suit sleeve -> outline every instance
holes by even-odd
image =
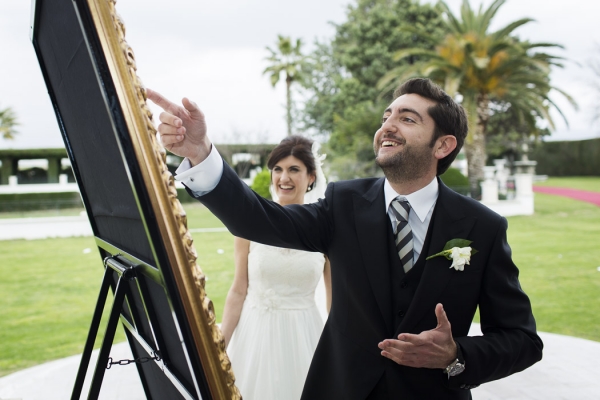
[[[279,247],[284,247],[327,254],[327,248],[333,233],[331,218],[328,205],[333,195],[333,184],[328,185],[325,198],[316,203],[304,205],[291,205],[283,207],[276,203],[265,199],[250,189],[246,184],[242,182],[230,167],[224,162],[223,174],[217,186],[210,192],[202,196],[196,196],[188,187],[188,192],[203,204],[216,216],[220,219],[233,235],[257,242]]]
[[[543,344],[536,332],[536,326],[529,299],[521,288],[518,278],[518,270],[511,257],[511,250],[507,242],[507,223],[505,218],[501,218],[487,263],[481,286],[479,305],[482,336],[454,338],[462,348],[466,368],[464,373],[449,379],[449,386],[457,388],[466,388],[502,378],[525,369],[541,359]]]

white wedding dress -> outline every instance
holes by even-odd
[[[325,260],[323,254],[274,247],[251,242],[248,260],[248,290],[239,321],[228,346],[227,350],[236,379],[236,384],[245,400],[296,400],[300,398],[310,363],[323,328],[323,320],[315,301],[315,291],[322,277]],[[317,297],[324,301],[324,296],[321,290]]]

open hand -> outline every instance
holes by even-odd
[[[197,105],[186,98],[183,98],[181,106],[170,101],[160,94],[150,89],[146,89],[148,99],[153,102],[164,110],[159,117],[161,123],[158,127],[161,143],[168,150],[177,155],[188,158],[193,166],[204,160],[210,152],[211,148],[211,144],[206,134],[207,129],[204,115]]]
[[[451,325],[443,308],[442,304],[437,304],[435,310],[438,324],[435,329],[422,332],[419,335],[403,333],[399,335],[397,340],[393,339],[386,339],[379,343],[378,347],[382,350],[381,355],[388,358],[401,365],[418,368],[429,368],[433,369],[438,368],[443,369],[456,359],[457,347],[452,336]]]

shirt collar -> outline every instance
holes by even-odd
[[[409,202],[411,207],[422,223],[425,219],[429,211],[433,206],[437,200],[439,191],[439,185],[436,177],[428,185],[417,191],[408,195],[400,195],[394,191],[386,177],[384,185],[385,204],[386,206],[385,212],[387,213],[391,203],[397,196],[405,197]]]

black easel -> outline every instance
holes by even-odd
[[[125,297],[128,291],[127,281],[135,278],[135,266],[126,265],[112,257],[108,257],[104,259],[105,271],[92,321],[86,342],[72,393],[71,400],[79,400],[83,387],[94,344],[98,331],[109,290],[114,274],[119,275],[114,292],[113,303],[101,348],[99,354],[88,395],[88,399],[97,399],[100,391],[102,382],[109,358],[110,352],[118,324],[120,314]]]

